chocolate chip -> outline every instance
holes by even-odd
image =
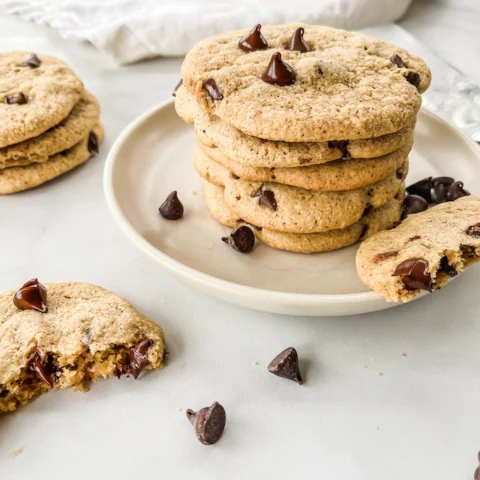
[[[363,217],[367,215],[370,213],[372,209],[372,205],[367,205],[364,210],[362,214],[362,218]]]
[[[275,197],[274,192],[270,190],[264,190],[262,184],[259,189],[253,194],[252,198],[259,198],[259,204],[272,210],[275,211],[277,210],[277,203]]]
[[[232,172],[231,175],[231,177],[235,180],[237,180],[241,178]]]
[[[169,194],[164,203],[160,206],[159,211],[162,217],[169,220],[177,220],[182,218],[184,212],[184,208],[177,195],[177,191],[174,191]]]
[[[413,85],[413,86],[418,87],[418,86],[420,82],[420,76],[417,72],[411,71],[410,70],[406,77],[407,81]]]
[[[397,54],[393,54],[390,58],[390,61],[396,65],[400,68],[404,68],[405,66],[405,65],[401,57]]]
[[[37,68],[40,66],[41,62],[37,55],[35,53],[31,53],[33,54],[20,66],[25,67]]]
[[[365,237],[369,229],[369,225],[368,224],[364,224],[362,227],[361,233],[359,239],[359,240],[363,240]]]
[[[269,63],[266,69],[262,75],[262,80],[268,83],[281,86],[287,86],[293,84],[295,81],[295,74],[291,66],[281,60],[281,54],[277,52],[278,53],[273,54]]]
[[[210,79],[206,80],[203,84],[203,88],[211,98],[213,100],[221,100],[224,98],[219,89],[214,79]]]
[[[471,226],[466,230],[466,234],[474,238],[480,239],[480,223],[478,223],[476,224]]]
[[[176,86],[172,94],[173,97],[176,97],[176,93],[179,88],[183,85],[183,79],[181,79]]]
[[[396,178],[399,180],[403,179],[405,172],[405,168],[402,166],[396,170]]]
[[[87,146],[89,153],[93,153],[98,154],[99,152],[99,145],[98,138],[94,131],[90,131],[88,138],[88,142]]]
[[[253,250],[255,243],[255,237],[253,231],[247,226],[242,226],[233,230],[228,237],[223,237],[221,240],[229,245],[235,250],[241,253],[249,253]]]
[[[437,204],[447,201],[447,194],[450,187],[455,181],[452,177],[437,177],[432,180],[432,202]]]
[[[45,383],[51,387],[53,387],[56,380],[55,373],[55,368],[51,357],[43,357],[38,350],[31,354],[27,360],[30,366],[35,372],[38,378]]]
[[[349,141],[347,140],[334,140],[332,141],[328,141],[328,147],[331,148],[338,148],[342,153],[342,157],[345,158],[350,158],[351,156],[350,152],[348,151],[348,147]]]
[[[291,347],[284,350],[273,359],[267,367],[269,372],[280,377],[295,381],[299,384],[303,383],[299,368],[297,351],[292,347]]]
[[[432,177],[427,177],[413,184],[406,188],[407,193],[420,196],[425,199],[428,203],[432,202],[431,192],[432,186]]]
[[[268,48],[268,44],[266,40],[261,33],[261,25],[257,24],[251,31],[241,38],[238,42],[238,47],[242,50],[247,53],[259,50],[263,50]]]
[[[410,237],[407,241],[407,243],[417,240],[421,238],[421,236],[417,235]]]
[[[48,313],[48,308],[46,304],[47,300],[47,291],[43,284],[40,283],[37,278],[34,278],[25,283],[15,294],[13,300],[14,305],[21,310],[25,310],[28,309],[37,311],[41,313]]]
[[[447,192],[446,197],[447,201],[454,201],[461,197],[468,196],[471,194],[463,188],[464,186],[463,182],[459,181],[455,181],[449,188]]]
[[[304,34],[304,28],[301,27],[296,29],[291,38],[289,44],[285,49],[292,51],[298,51],[301,53],[305,53],[311,50],[303,38]]]
[[[429,266],[426,260],[419,258],[413,258],[405,261],[398,265],[395,270],[393,276],[400,276],[407,290],[414,290],[419,289],[431,292],[432,290],[432,283],[430,273],[428,269]]]
[[[196,412],[190,409],[189,408],[186,412],[187,417],[195,429],[196,436],[201,443],[205,445],[211,445],[217,442],[220,438],[224,430],[226,422],[226,413],[224,407],[217,402],[214,402],[210,407],[206,407]]]
[[[455,267],[449,264],[447,256],[443,256],[440,261],[440,270],[444,271],[448,276],[453,277],[457,276],[459,274],[458,273]]]
[[[323,69],[320,67],[318,67],[317,72],[321,75],[323,75]]]
[[[5,97],[4,102],[4,103],[9,104],[17,104],[19,105],[26,104],[28,100],[27,96],[22,93],[17,93]]]
[[[386,252],[375,255],[375,257],[373,257],[373,262],[376,264],[380,263],[388,259],[388,258],[392,258],[397,256],[399,252],[397,251],[390,251]]]
[[[127,373],[132,375],[136,380],[145,366],[148,365],[148,355],[147,357],[148,350],[153,344],[153,340],[147,339],[139,342],[134,346],[130,347],[128,352],[129,358],[129,362],[127,366]]]
[[[428,209],[428,204],[426,200],[420,196],[416,195],[408,195],[404,200],[402,207],[401,216],[401,220],[405,219],[408,215],[418,213],[424,211]]]

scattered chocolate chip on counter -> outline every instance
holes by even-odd
[[[303,384],[303,380],[299,368],[298,355],[296,349],[292,347],[289,347],[276,356],[267,367],[269,372],[277,376],[295,381],[299,384]]]
[[[187,417],[195,429],[196,436],[201,443],[205,445],[211,445],[216,443],[220,438],[224,430],[226,422],[226,413],[224,407],[217,402],[215,402],[209,407],[203,408],[196,412],[190,409],[189,408],[186,412]]]
[[[184,210],[183,206],[178,198],[177,191],[174,191],[169,194],[164,203],[160,206],[159,211],[162,217],[168,220],[177,220],[183,217]]]

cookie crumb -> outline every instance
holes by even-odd
[[[376,428],[375,426],[375,430],[378,431],[381,429],[377,426]]]
[[[401,356],[403,357],[407,357],[407,354],[406,353],[402,353]]]
[[[182,412],[184,410],[182,408],[178,408],[178,412]]]
[[[377,376],[383,376],[383,372],[377,372]]]
[[[195,197],[197,195],[197,191],[195,190],[193,190],[192,193]]]
[[[15,449],[10,453],[10,457],[15,457],[21,454],[23,450],[21,449]]]
[[[256,361],[252,364],[255,366],[258,366],[259,364],[260,363]]]

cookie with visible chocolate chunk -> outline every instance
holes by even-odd
[[[232,175],[249,181],[272,182],[303,188],[309,190],[335,191],[352,190],[374,184],[389,176],[396,175],[399,180],[404,180],[407,172],[404,166],[413,143],[412,141],[398,150],[382,157],[371,159],[352,159],[338,160],[324,164],[301,167],[279,168],[271,168],[247,166],[229,159],[224,155],[219,148],[209,147],[197,141],[194,164],[197,170],[204,177],[200,169],[209,170],[212,177],[212,183],[223,185],[217,181],[226,174],[220,174],[219,166],[226,168]]]
[[[39,135],[58,124],[66,118],[80,99],[84,90],[83,83],[71,69],[62,61],[56,58],[38,53],[34,58],[30,52],[15,51],[17,52],[0,53],[0,117],[1,121],[0,136],[0,148],[21,142]]]
[[[310,142],[286,142],[265,140],[245,134],[233,126],[199,107],[193,95],[188,93],[182,85],[176,93],[175,108],[180,117],[188,123],[194,123],[197,139],[206,146],[218,147],[224,156],[230,160],[246,166],[271,168],[298,167],[322,164],[342,158],[362,159],[367,158],[377,158],[391,153],[411,143],[413,139],[414,125],[408,126],[394,133],[374,138],[346,141]]]
[[[414,124],[417,112],[421,104],[421,93],[428,88],[431,78],[430,70],[423,60],[388,42],[365,35],[321,26],[300,24],[261,27],[261,32],[269,47],[245,52],[239,43],[250,31],[240,30],[218,35],[199,42],[187,55],[182,67],[183,84],[187,91],[195,95],[199,104],[223,120],[246,134],[264,139],[293,142],[325,142],[331,140],[348,140],[372,138],[393,133]],[[291,50],[291,38],[301,29],[308,51]]]
[[[102,141],[104,133],[103,126],[99,124],[72,148],[52,156],[47,161],[40,163],[35,163],[25,166],[0,169],[0,195],[12,194],[30,189],[36,187],[53,179],[65,173],[86,162],[96,153],[98,153],[98,145]]]
[[[254,182],[228,177],[225,182],[225,201],[229,208],[247,222],[257,226],[282,232],[301,233],[313,233],[344,228],[355,223],[372,208],[378,208],[384,205],[404,190],[404,183],[393,175],[371,186],[349,191],[330,191],[310,190],[269,182]]]
[[[120,376],[125,374],[137,377],[143,369],[155,369],[161,367],[164,354],[164,337],[162,329],[153,321],[135,310],[127,301],[100,287],[83,283],[47,283],[43,285],[34,278],[18,290],[8,291],[0,295],[0,413],[14,410],[36,396],[51,390],[71,387],[75,390],[87,391],[90,382],[114,375]]]
[[[358,251],[356,261],[358,275],[365,285],[383,296],[390,302],[408,301],[420,294],[422,290],[430,291],[438,289],[446,283],[448,279],[462,273],[464,269],[480,260],[480,196],[465,196],[452,202],[440,204],[424,212],[410,215],[395,229],[377,234],[362,243]]]
[[[92,93],[85,91],[82,96],[68,116],[57,125],[44,133],[34,138],[9,146],[0,149],[0,169],[21,166],[25,166],[34,163],[41,163],[47,161],[52,156],[58,153],[66,150],[72,147],[86,137],[99,121],[100,113],[100,106],[98,101]]]
[[[331,230],[326,232],[308,234],[280,232],[251,225],[247,223],[228,207],[224,200],[222,187],[218,187],[206,181],[203,181],[206,204],[212,216],[223,225],[234,228],[243,225],[249,225],[257,238],[272,248],[301,253],[315,253],[329,251],[349,246],[380,231],[391,228],[399,220],[403,195],[401,191],[398,197],[391,200],[378,209],[373,209],[354,224],[342,229]]]

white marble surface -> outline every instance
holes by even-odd
[[[471,479],[480,447],[478,408],[480,402],[478,342],[480,331],[477,300],[480,269],[472,269],[440,293],[411,304],[380,313],[353,317],[314,319],[276,316],[245,310],[208,298],[173,280],[140,255],[121,234],[108,213],[102,194],[102,167],[108,147],[127,124],[146,109],[168,98],[178,79],[181,59],[159,60],[117,69],[89,46],[61,41],[54,32],[0,14],[0,50],[21,49],[53,53],[67,59],[101,100],[107,135],[100,156],[68,175],[39,189],[0,199],[0,290],[6,290],[36,275],[43,281],[86,281],[102,285],[124,296],[165,328],[170,354],[167,368],[136,381],[114,380],[97,383],[87,395],[66,391],[45,395],[16,413],[0,417],[0,477],[4,479],[166,478],[177,479],[318,479],[340,480]],[[480,81],[480,65],[478,61],[480,12],[476,1],[449,1],[416,5],[402,23],[460,70]],[[205,406],[216,399],[227,408],[228,424],[224,437],[215,447],[206,448],[195,440],[184,409]],[[300,353],[307,382],[301,387],[272,377],[265,372],[266,364],[278,351],[293,344]]]

